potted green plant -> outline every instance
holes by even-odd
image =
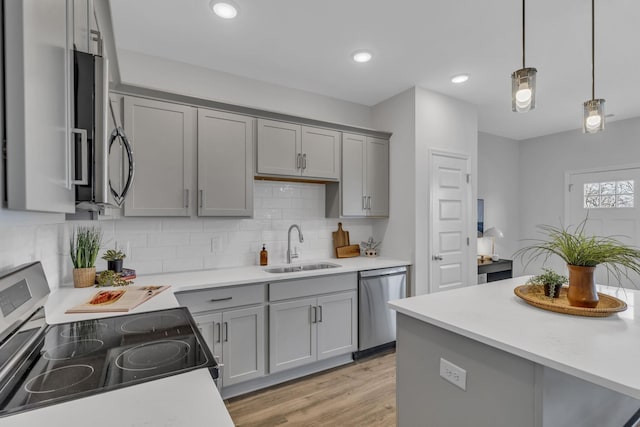
[[[123,261],[126,256],[122,251],[113,249],[108,249],[105,253],[101,258],[107,261],[107,269],[114,272],[118,273],[122,272]]]
[[[85,227],[81,226],[74,229],[70,238],[70,255],[74,268],[73,273],[74,287],[88,287],[94,285],[96,276],[95,263],[101,245],[102,237],[102,233],[100,229],[96,227]]]
[[[544,288],[544,295],[553,298],[559,298],[562,286],[568,282],[568,278],[565,276],[557,273],[551,269],[543,268],[543,273],[532,277],[527,282],[527,284],[542,285]]]
[[[560,257],[567,265],[569,272],[569,286],[567,296],[569,303],[573,306],[593,308],[597,306],[599,300],[595,285],[594,271],[598,265],[603,265],[611,275],[619,281],[631,271],[640,274],[640,250],[624,244],[612,236],[592,236],[584,232],[588,217],[575,227],[558,227],[547,225],[539,225],[538,227],[546,237],[542,239],[533,239],[533,244],[522,248],[516,252],[514,256],[529,257],[528,263],[543,256],[543,264],[553,255]]]

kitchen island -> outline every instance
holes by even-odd
[[[627,302],[629,309],[606,318],[593,318],[567,315],[542,310],[528,305],[512,293],[515,287],[526,282],[527,276],[492,283],[394,301],[389,305],[398,312],[397,369],[398,423],[399,427],[420,425],[441,427],[471,425],[478,427],[559,427],[566,426],[621,427],[640,407],[640,371],[636,366],[640,360],[640,310],[634,302],[640,297],[640,291],[601,286],[600,291],[611,294]],[[452,383],[462,384],[464,390]]]

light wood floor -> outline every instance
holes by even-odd
[[[396,426],[396,408],[395,393],[396,389],[395,352],[382,355],[364,359],[342,367],[242,396],[230,399],[226,403],[228,409],[234,422],[238,427],[303,426],[338,426],[343,427],[369,426]]]

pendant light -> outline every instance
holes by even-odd
[[[606,100],[602,99],[595,99],[595,0],[592,0],[592,64],[592,98],[584,103],[583,114],[583,133],[595,133],[604,130],[605,120],[604,105]]]
[[[527,68],[525,65],[525,0],[522,0],[522,68],[513,72],[511,76],[512,82],[512,111],[517,112],[526,112],[535,109],[535,104],[536,74],[537,72],[536,68]]]

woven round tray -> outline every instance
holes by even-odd
[[[514,288],[514,293],[529,304],[539,308],[551,311],[568,314],[591,317],[605,317],[617,312],[623,311],[627,309],[627,304],[623,301],[617,298],[598,292],[599,302],[597,308],[587,308],[570,306],[567,297],[567,287],[562,287],[559,298],[551,298],[544,295],[544,290],[542,285],[522,285]]]

